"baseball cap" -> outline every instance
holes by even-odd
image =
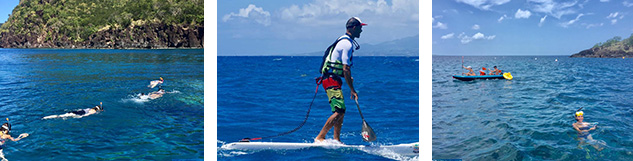
[[[346,28],[350,28],[356,26],[365,26],[368,24],[362,23],[362,21],[357,17],[352,17],[347,21],[346,25]]]

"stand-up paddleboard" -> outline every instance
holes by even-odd
[[[233,150],[291,150],[307,148],[314,148],[316,147],[329,149],[348,148],[352,148],[361,150],[366,152],[377,151],[387,151],[395,153],[400,155],[407,156],[415,156],[419,154],[419,143],[415,143],[392,145],[378,145],[374,146],[358,145],[333,144],[319,143],[300,143],[278,142],[235,142],[233,143],[226,144],[221,147],[222,149]]]

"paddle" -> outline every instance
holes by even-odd
[[[376,140],[376,138],[375,134],[373,130],[364,119],[364,118],[360,109],[359,104],[357,99],[355,99],[356,104],[363,122],[362,129],[362,130],[361,134],[364,141],[369,142]]]
[[[464,56],[462,56],[462,69],[463,67],[463,62]],[[462,75],[464,75],[463,72]]]

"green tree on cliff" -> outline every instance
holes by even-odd
[[[127,28],[134,22],[151,22],[169,25],[184,25],[203,26],[204,20],[204,0],[21,0],[19,4],[13,11],[6,23],[0,27],[0,35],[11,33],[19,37],[37,35],[51,41],[60,40],[64,38],[77,42],[83,41],[104,27],[112,26],[122,28]]]

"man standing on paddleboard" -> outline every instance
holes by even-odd
[[[334,126],[333,138],[340,142],[340,134],[346,108],[345,107],[344,100],[341,88],[342,86],[341,76],[344,78],[351,91],[351,99],[357,100],[358,96],[354,88],[350,67],[353,65],[352,58],[354,50],[358,50],[360,47],[354,39],[359,38],[362,31],[362,26],[368,25],[361,22],[361,20],[357,17],[351,17],[346,24],[346,34],[340,37],[326,50],[321,69],[323,76],[321,79],[323,87],[326,91],[333,114],[328,119],[318,135],[315,139],[315,142],[319,142],[325,140],[326,133]]]

